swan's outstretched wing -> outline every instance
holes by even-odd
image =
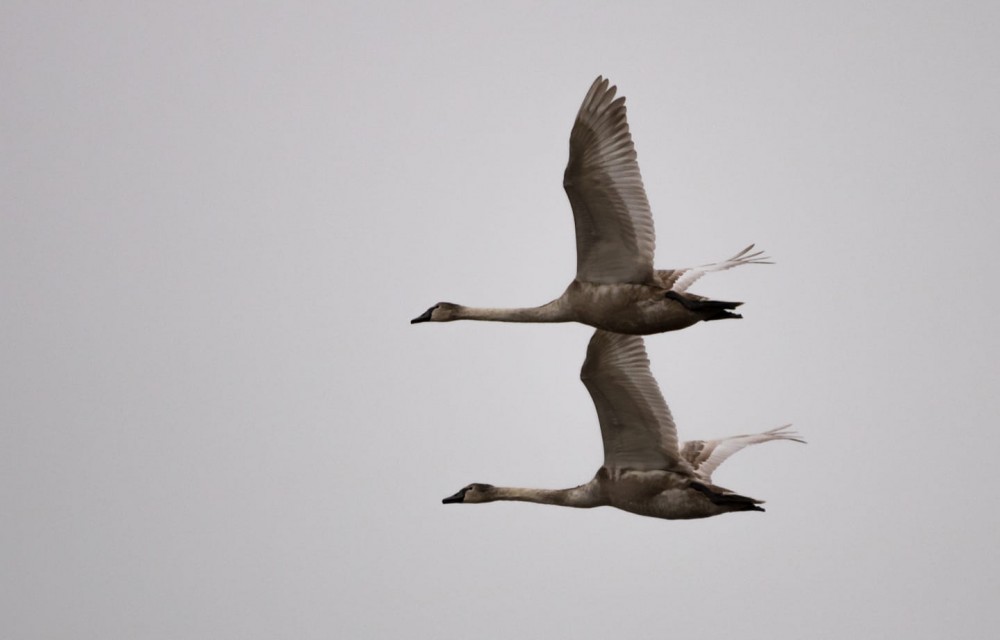
[[[764,251],[749,252],[756,246],[752,244],[727,260],[698,267],[656,271],[656,279],[658,284],[665,288],[679,293],[684,292],[695,282],[705,274],[716,271],[722,271],[746,264],[773,264],[767,256],[763,255]]]
[[[581,378],[593,399],[600,423],[605,455],[604,465],[610,469],[634,469],[639,470],[672,469],[690,471],[690,466],[680,457],[675,425],[669,409],[652,375],[642,337],[619,334],[598,330],[591,339],[581,374]]]
[[[564,185],[574,213],[577,247],[577,280],[599,283],[644,283],[652,279],[655,239],[653,221],[640,173],[626,117],[625,97],[614,99],[616,87],[609,87],[609,81],[598,76],[586,95],[571,131],[569,161],[564,174]]]
[[[712,473],[723,462],[738,451],[750,445],[776,440],[789,440],[802,443],[806,443],[796,432],[787,430],[792,425],[784,425],[762,433],[736,436],[721,439],[704,441],[692,441],[684,443],[681,455],[705,481],[710,481]]]

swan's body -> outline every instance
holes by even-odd
[[[590,482],[570,489],[550,490],[497,487],[478,483],[469,485],[443,501],[447,503],[471,503],[510,500],[584,508],[610,506],[641,515],[670,519],[702,518],[733,511],[763,511],[761,501],[734,493],[712,483],[711,474],[729,456],[749,445],[779,439],[803,442],[787,425],[761,433],[706,441],[691,441],[679,446],[675,425],[669,410],[651,373],[642,338],[597,330],[591,340],[581,377],[593,399],[600,423],[605,455],[604,463]]]
[[[768,262],[761,252],[749,253],[753,245],[728,260],[690,269],[655,270],[653,264],[655,237],[653,223],[628,126],[623,96],[614,100],[616,88],[598,76],[585,97],[571,132],[569,161],[564,174],[564,187],[573,209],[577,246],[577,271],[575,279],[560,297],[541,307],[513,309],[476,308],[441,302],[410,322],[469,320],[520,322],[578,322],[613,332],[641,335],[681,329],[703,320],[741,317],[730,311],[742,303],[714,301],[686,292],[689,286],[707,272],[724,270],[744,264]]]

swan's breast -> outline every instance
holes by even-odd
[[[682,474],[665,471],[611,470],[603,466],[596,476],[602,491],[611,506],[634,514],[667,519],[689,519],[709,517],[723,513],[726,509],[714,504],[700,492],[689,487],[689,479]]]
[[[599,328],[619,333],[634,334],[645,334],[650,332],[646,328],[649,323],[649,311],[646,307],[657,305],[654,287],[637,284],[604,284],[574,281],[564,294],[567,303],[577,321]]]
[[[563,298],[574,320],[605,330],[623,334],[646,335],[684,328],[697,322],[701,319],[678,302],[666,298],[664,289],[653,285],[620,283],[606,284],[574,281],[564,293]]]

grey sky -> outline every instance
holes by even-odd
[[[0,374],[0,636],[15,638],[602,638],[606,637],[877,638],[986,637],[1000,622],[998,434],[997,241],[1000,237],[1000,7],[992,2],[434,3],[186,3],[166,5],[9,3],[0,8]],[[684,439],[731,435],[792,422],[811,444],[772,443],[746,450],[716,472],[720,484],[767,501],[768,512],[671,523],[604,509],[584,511],[520,504],[444,507],[439,500],[469,482],[558,488],[588,481],[602,460],[596,415],[578,376],[591,330],[579,325],[526,326],[473,323],[410,326],[408,320],[439,300],[486,306],[536,305],[561,294],[575,267],[572,219],[561,185],[571,119],[597,74],[608,75],[624,95],[657,230],[657,267],[689,266],[722,259],[754,241],[778,262],[705,277],[696,292],[746,302],[743,321],[707,324],[646,339],[652,365]]]

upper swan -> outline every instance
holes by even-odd
[[[655,270],[653,264],[655,240],[652,216],[640,174],[626,116],[625,97],[614,98],[617,88],[599,75],[586,94],[571,131],[569,159],[563,183],[574,213],[578,266],[575,278],[560,297],[540,307],[504,309],[468,307],[451,303],[439,302],[410,323],[467,319],[515,322],[580,322],[600,329],[634,335],[646,335],[685,328],[700,321],[742,317],[730,311],[742,303],[709,300],[685,291],[705,273],[724,270],[744,264],[769,262],[761,251],[751,253],[752,245],[727,260],[693,268]]]
[[[692,441],[679,445],[674,421],[651,372],[642,338],[597,330],[590,342],[581,377],[595,404],[603,439],[604,463],[590,482],[570,489],[551,490],[499,487],[478,483],[468,485],[442,501],[446,503],[479,503],[503,500],[523,501],[583,508],[610,506],[641,515],[669,519],[703,518],[733,511],[764,511],[759,505],[762,501],[734,493],[712,483],[711,474],[726,459],[748,445],[782,439],[803,442],[787,425],[761,433],[704,441]]]

